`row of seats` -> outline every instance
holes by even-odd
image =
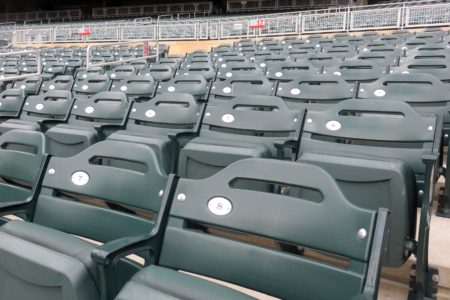
[[[447,81],[420,68],[420,72],[391,74],[389,65],[376,78],[351,80],[327,68],[294,70],[293,61],[269,62],[264,73],[253,72],[254,63],[238,60],[246,55],[230,55],[242,69],[227,71],[214,49],[212,53],[193,52],[183,57],[167,57],[141,68],[128,64],[112,69],[97,68],[77,69],[73,76],[41,78],[33,91],[19,81],[13,83],[1,94],[0,151],[0,171],[7,200],[0,207],[1,215],[15,214],[28,222],[2,217],[0,251],[8,258],[0,263],[0,296],[13,299],[29,298],[60,299],[62,294],[75,299],[140,299],[149,295],[165,299],[186,296],[196,299],[249,299],[245,295],[174,270],[182,270],[227,281],[284,299],[376,299],[381,265],[400,268],[413,253],[416,257],[416,276],[412,279],[410,297],[420,299],[434,296],[436,283],[429,280],[436,271],[428,265],[429,218],[435,185],[442,170],[442,148],[446,143],[448,90]],[[171,68],[170,78],[161,79],[140,72],[153,65]],[[212,78],[184,70],[196,64],[206,64],[199,72],[212,70]],[[270,78],[273,66],[286,64]],[[281,80],[277,74],[290,72],[291,78]],[[99,247],[76,236],[104,243]],[[23,274],[17,265],[26,266],[31,275]],[[126,256],[136,253],[138,261]],[[429,62],[431,58],[413,58]]]
[[[312,298],[317,299],[376,298],[382,253],[386,238],[389,213],[383,209],[369,209],[355,206],[344,194],[332,176],[320,167],[311,164],[257,158],[240,160],[212,176],[201,180],[186,179],[164,173],[152,149],[142,144],[113,141],[100,142],[71,158],[47,157],[46,138],[42,133],[15,130],[0,137],[1,176],[11,179],[0,186],[10,196],[7,202],[2,201],[1,212],[29,216],[27,221],[7,220],[0,228],[0,252],[3,258],[0,267],[0,296],[10,299],[25,299],[31,296],[38,299],[128,299],[188,297],[194,299],[254,299],[235,290],[177,271],[181,269],[239,284],[284,299]],[[302,255],[283,250],[281,244],[308,248],[312,256]],[[236,181],[262,183],[272,188],[261,190],[247,187]],[[306,192],[302,197],[282,192],[278,186]],[[135,252],[147,267],[125,256]],[[30,182],[32,188],[12,185],[18,181]],[[82,236],[104,243],[99,246],[77,237]],[[263,238],[275,244],[253,243],[248,242]],[[297,228],[310,228],[301,232]],[[316,288],[319,281],[323,289]]]

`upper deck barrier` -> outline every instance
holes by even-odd
[[[147,40],[185,40],[218,39],[273,36],[278,35],[294,35],[333,32],[345,32],[367,30],[397,29],[432,26],[450,26],[450,3],[433,3],[436,1],[410,1],[381,5],[336,7],[327,9],[285,13],[221,17],[174,19],[147,19],[143,22],[136,22],[132,20],[86,23],[62,23],[51,26],[47,25],[21,26],[16,25],[13,30],[13,42],[29,44],[38,43],[69,42],[119,42],[146,39]],[[83,37],[79,35],[80,28],[89,27],[91,35]]]

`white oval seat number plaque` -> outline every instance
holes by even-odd
[[[93,113],[94,112],[94,108],[91,106],[89,106],[85,108],[85,112],[89,114]]]
[[[223,216],[228,214],[232,211],[232,206],[231,202],[227,199],[222,197],[217,197],[210,199],[208,203],[208,208],[211,212],[212,213],[219,216]]]
[[[385,96],[386,92],[385,91],[381,89],[378,89],[374,91],[374,95],[378,97],[382,97]]]
[[[326,128],[331,131],[336,131],[340,129],[341,129],[341,123],[337,122],[339,121],[330,121],[326,123]]]
[[[230,114],[226,114],[222,116],[222,121],[226,123],[232,123],[234,120],[234,116]]]
[[[86,185],[89,181],[89,176],[86,172],[80,171],[76,171],[78,172],[73,173],[71,179],[74,184],[79,186]]]

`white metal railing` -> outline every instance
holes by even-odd
[[[156,41],[155,50],[156,54],[153,55],[151,54],[153,47],[151,47],[149,42],[150,41],[146,40],[144,41],[123,42],[117,43],[102,43],[101,46],[112,46],[125,45],[136,46],[136,43],[142,43],[143,47],[143,55],[139,57],[127,59],[122,59],[114,61],[98,63],[92,64],[92,60],[94,56],[93,55],[92,47],[96,47],[98,45],[91,44],[87,46],[86,53],[86,68],[97,67],[101,67],[105,66],[118,65],[122,64],[126,62],[130,62],[138,60],[155,58],[155,61],[158,62],[159,57],[160,53],[159,49],[160,49],[158,40]]]
[[[11,52],[0,53],[0,57],[16,56],[34,56],[36,59],[37,63],[36,70],[38,70],[34,73],[27,74],[21,75],[10,76],[6,76],[2,74],[0,76],[0,82],[7,81],[11,81],[23,79],[31,76],[40,75],[42,70],[42,63],[40,53],[40,51],[36,49],[36,50],[17,51]]]
[[[14,29],[4,30],[0,23],[0,32],[14,32],[14,42],[24,44],[59,42],[75,42],[79,41],[94,42],[116,42],[142,40],[188,40],[209,39],[246,38],[280,35],[369,30],[392,29],[399,29],[412,27],[441,26],[450,25],[450,2],[422,1],[410,1],[397,3],[361,6],[342,6],[325,9],[296,12],[239,16],[175,19],[172,15],[160,16],[158,20],[146,18],[103,22],[77,23],[63,23],[52,26],[48,25],[15,26]],[[79,30],[84,27],[90,27],[91,35],[83,37],[79,37]]]

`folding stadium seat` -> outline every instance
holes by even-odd
[[[32,95],[27,97],[24,105],[20,113],[19,118],[9,119],[4,122],[0,123],[0,133],[3,134],[8,131],[16,129],[38,131],[46,131],[50,126],[67,121],[73,103],[71,91],[55,90],[39,95]]]
[[[255,59],[252,61],[257,65],[262,69],[265,70],[269,67],[273,65],[276,65],[283,62],[294,62],[285,54],[271,54],[269,55],[259,56],[255,56]]]
[[[72,91],[74,95],[79,98],[83,97],[86,98],[100,92],[107,91],[110,89],[111,82],[107,75],[89,75],[81,79],[76,80],[73,86]]]
[[[37,73],[38,71],[38,64],[36,60],[35,59],[31,60],[27,59],[27,60],[22,62],[19,67],[20,74],[30,74]]]
[[[168,65],[174,69],[174,70],[178,68],[180,63],[181,62],[177,59],[171,58],[161,58],[163,59],[159,59],[158,64],[167,65]]]
[[[44,57],[42,60],[42,65],[45,66],[48,64],[49,65],[55,64],[59,63],[58,58],[54,57]]]
[[[103,139],[119,127],[124,125],[129,111],[129,102],[125,94],[121,92],[100,92],[89,98],[81,99],[76,98],[68,120],[67,124],[59,124],[46,131],[46,135],[49,140],[50,150],[50,154],[63,157],[68,157],[76,154],[91,145]]]
[[[383,55],[387,55],[391,57],[399,57],[404,55],[403,50],[394,46],[388,45],[381,47],[374,47],[370,48],[367,44],[363,45],[359,48],[360,54],[368,54],[379,55],[377,54]]]
[[[233,45],[226,44],[224,45],[220,45],[216,47],[212,47],[211,51],[214,57],[216,57],[221,53],[232,52],[234,49]]]
[[[40,193],[35,192],[33,202],[34,210],[22,201],[13,202],[14,208],[3,204],[2,214],[6,213],[10,210],[26,209],[30,216],[29,221],[10,221],[0,227],[0,253],[3,259],[0,264],[0,273],[2,277],[0,288],[4,297],[12,299],[25,299],[30,298],[54,300],[60,299],[97,300],[105,297],[101,277],[96,264],[91,258],[91,252],[97,245],[91,241],[104,243],[150,232],[155,225],[168,177],[159,166],[152,149],[144,145],[114,141],[104,141],[89,148],[72,158],[51,157],[40,187]],[[115,269],[119,273],[114,276],[116,284],[120,287],[136,272],[143,267],[139,263],[124,258],[117,261]],[[42,148],[36,148],[39,152],[35,155],[17,153],[6,153],[15,158],[8,165],[19,165],[18,175],[23,168],[24,163],[21,158],[33,166],[39,167],[34,156],[41,155]],[[29,177],[31,168],[27,168],[23,173]],[[147,254],[136,253],[145,259],[150,259]],[[21,266],[28,271],[24,272],[16,266]],[[88,241],[79,237],[88,237]],[[20,164],[12,163],[19,160]]]
[[[379,39],[382,36],[379,33],[375,32],[365,32],[360,36],[362,37],[367,41],[371,41]]]
[[[45,92],[43,93],[53,90],[60,90],[71,91],[75,81],[73,77],[70,75],[60,75],[53,78],[54,79],[48,81],[44,81],[41,86],[40,92]]]
[[[208,57],[190,57],[183,60],[180,65],[180,68],[184,68],[188,65],[197,64],[201,63],[202,64],[207,64],[212,65],[213,63],[213,61]]]
[[[58,63],[60,62],[56,63],[51,63],[53,64],[48,63],[44,66],[42,72],[41,77],[42,75],[43,80],[49,80],[59,75],[66,75],[67,67],[64,63]]]
[[[356,82],[354,81],[363,82],[368,82],[377,80],[382,75],[387,73],[387,66],[382,66],[377,64],[372,61],[349,60],[341,62],[337,67],[325,68],[323,71],[324,74],[332,74],[340,76],[347,82]]]
[[[148,67],[148,63],[147,60],[144,59],[141,59],[137,60],[131,61],[127,64],[129,64],[135,68],[138,71],[142,69],[144,69]]]
[[[439,38],[425,38],[424,36],[422,37],[416,35],[415,37],[407,39],[403,44],[399,45],[397,45],[403,49],[413,49],[418,47],[440,42],[442,40]]]
[[[6,89],[0,93],[0,120],[4,120],[13,117],[17,117],[20,113],[24,105],[24,101],[26,96],[25,92],[21,89]]]
[[[285,40],[283,44],[286,50],[287,49],[297,49],[302,47],[308,45],[305,40],[291,39],[293,40]]]
[[[343,42],[347,42],[350,37],[351,36],[347,33],[337,33],[334,35],[334,39],[338,42],[340,43]]]
[[[356,50],[356,47],[347,43],[343,42],[344,43],[338,42],[333,42],[333,43],[322,45],[323,52],[325,52],[329,50],[345,50],[352,51]]]
[[[138,239],[139,243],[126,243],[126,249],[137,249],[143,245],[152,245],[151,249],[159,249],[159,260],[136,274],[125,286],[115,299],[119,300],[131,300],[159,297],[165,299],[182,296],[191,299],[234,299],[247,300],[255,298],[214,282],[190,275],[189,272],[229,282],[282,299],[376,299],[380,270],[381,249],[384,245],[389,214],[386,210],[365,210],[351,204],[328,173],[313,165],[262,159],[248,159],[237,162],[213,176],[202,180],[179,179],[177,186],[172,189],[172,206],[167,208],[167,228],[160,227],[154,238],[143,236]],[[320,204],[306,196],[296,198],[265,191],[235,187],[238,180],[275,183],[285,186],[302,188],[320,195]],[[125,255],[124,250],[106,245],[93,251],[94,261],[107,264],[107,269],[113,269],[113,262]],[[313,255],[306,257],[284,252],[262,241],[281,241],[310,248]],[[335,257],[346,258],[335,262]],[[346,268],[339,266],[344,260]],[[297,230],[293,228],[306,228],[309,230]],[[180,256],[180,244],[184,250]],[[320,259],[321,254],[327,257]]]
[[[376,40],[384,44],[392,45],[396,45],[401,44],[405,41],[405,37],[404,37],[397,35],[385,35]]]
[[[279,82],[275,95],[283,98],[283,99],[291,109],[302,109],[322,110],[334,105],[334,104],[343,100],[352,98],[355,92],[354,84],[348,84],[341,76],[328,74],[306,74],[290,82]]]
[[[356,204],[365,208],[373,209],[381,206],[389,209],[392,215],[391,234],[387,247],[388,254],[386,258],[390,264],[398,266],[407,258],[409,252],[414,252],[417,260],[415,285],[429,298],[432,287],[427,281],[434,273],[428,265],[428,249],[429,219],[434,188],[437,178],[435,168],[438,162],[442,121],[442,115],[420,115],[407,104],[400,101],[366,100],[346,100],[324,111],[308,111],[303,131],[299,156],[300,161],[313,162],[326,169],[335,176],[344,193]],[[415,238],[415,226],[416,206],[421,208],[417,248],[411,249],[407,247],[405,242]],[[381,182],[387,183],[387,172],[391,173],[389,181],[398,187],[394,189],[381,187]],[[367,197],[380,196],[375,203]],[[360,196],[363,190],[366,196],[363,200]],[[396,194],[387,195],[395,190]]]
[[[425,73],[434,75],[442,81],[448,83],[450,82],[450,61],[443,59],[408,59],[403,62],[400,66],[396,67],[392,67],[390,70],[391,73]]]
[[[44,134],[39,132],[16,130],[0,135],[0,158],[2,162],[0,166],[0,174],[3,179],[0,184],[1,197],[0,206],[0,231],[2,231],[2,226],[7,220],[5,217],[5,207],[23,204],[23,210],[11,208],[8,210],[23,218],[30,217],[27,213],[31,210],[38,189],[36,189],[38,182],[46,162],[47,146]],[[1,266],[0,271],[2,278],[0,285],[2,285],[2,297],[6,297],[3,287],[5,283],[6,274]],[[5,245],[2,236],[0,243],[2,248],[9,245]],[[1,254],[4,259],[4,249]],[[17,269],[17,265],[13,267]]]
[[[365,44],[369,41],[367,38],[367,41],[364,37],[360,36],[352,36],[347,39],[349,40],[347,40],[350,45],[359,46]]]
[[[244,60],[244,61],[248,58],[240,56],[240,53],[236,52],[233,51],[227,52],[216,53],[214,57],[214,62],[217,66],[217,64],[222,62],[226,59],[231,58]]]
[[[204,77],[207,81],[212,81],[215,76],[216,72],[212,65],[213,64],[208,63],[192,62],[186,65],[182,65],[178,71],[177,69],[176,75],[200,75]]]
[[[188,140],[196,135],[199,128],[205,104],[198,104],[192,95],[176,93],[158,95],[146,102],[138,103],[133,103],[132,109],[126,127],[111,134],[107,139],[110,140],[118,140],[135,143],[139,143],[148,145],[154,149],[157,159],[167,172],[175,172],[180,147],[184,146]]]
[[[313,54],[308,56],[306,59],[307,60],[312,64],[317,67],[326,67],[337,66],[344,59],[335,57],[334,54],[318,53],[317,54]]]
[[[357,51],[354,49],[349,49],[341,48],[343,49],[335,48],[326,48],[328,49],[324,49],[323,53],[340,59],[347,59],[355,57],[357,55]]]
[[[314,66],[310,63],[306,61],[285,61],[283,62],[279,62],[270,64],[267,68],[266,77],[270,80],[274,80],[281,82],[286,82],[294,80],[306,74],[320,73],[322,68],[318,68]]]
[[[228,101],[212,105],[208,104],[202,123],[199,136],[191,141],[181,150],[179,158],[178,173],[181,177],[196,178],[206,178],[235,161],[251,157],[274,158],[286,159],[291,157],[295,149],[298,140],[303,117],[303,111],[290,110],[280,98],[272,96],[249,95],[251,96],[238,96]],[[292,149],[282,149],[285,144],[292,144]]]
[[[266,68],[260,66],[255,63],[249,62],[238,62],[229,62],[221,64],[217,71],[216,78],[223,80],[228,78],[232,78],[234,76],[246,75],[251,76],[257,76],[263,74]]]
[[[407,56],[400,61],[400,65],[401,65],[403,61],[413,59],[444,59],[448,61],[450,60],[450,50],[446,47],[444,45],[432,44],[430,45],[420,46],[414,49],[408,51],[407,49],[405,52],[405,56]]]
[[[212,103],[212,101],[227,101],[237,96],[250,95],[267,95],[265,96],[273,95],[274,90],[274,84],[269,81],[264,75],[237,75],[230,78],[220,81],[213,82],[208,99],[209,103]]]
[[[120,81],[120,80],[128,78],[130,76],[136,75],[137,71],[136,70],[133,66],[127,64],[127,65],[118,66],[111,70],[106,72],[106,75],[108,75],[111,81]]]
[[[367,51],[369,52],[362,52],[357,56],[354,58],[355,60],[366,61],[371,61],[383,66],[398,66],[400,58],[400,56],[391,55],[390,53],[386,53]]]
[[[234,55],[232,56],[222,56],[217,59],[214,67],[218,69],[221,68],[226,68],[228,64],[232,63],[236,64],[245,63],[250,63],[250,61],[247,57],[238,55]],[[250,56],[254,56],[253,54]]]
[[[20,89],[24,91],[27,95],[34,95],[39,93],[41,87],[42,81],[42,76],[40,75],[33,75],[35,76],[30,76],[20,80],[16,80],[13,85],[14,90],[15,89]]]
[[[209,89],[209,85],[205,78],[201,75],[178,75],[168,81],[158,83],[158,87],[156,91],[157,94],[168,93],[186,93],[191,94],[195,98],[199,100],[203,99],[207,96]]]
[[[147,101],[153,97],[156,88],[155,83],[151,75],[131,75],[133,76],[128,76],[124,79],[112,83],[110,91],[120,91],[126,94],[129,100],[140,102]]]
[[[4,67],[0,68],[0,79],[16,76],[20,74],[18,67]]]
[[[138,71],[138,75],[150,75],[152,76],[154,80],[161,81],[166,81],[171,79],[174,75],[174,69],[169,65],[167,64],[151,63],[148,68],[143,68]]]
[[[88,69],[86,68],[78,68],[75,77],[76,80],[81,80],[87,78],[87,76],[94,75],[101,75],[105,73],[103,67],[89,67]]]
[[[288,51],[288,55],[291,60],[305,60],[309,58],[310,56],[318,54],[317,53],[315,49],[301,49],[297,48],[295,49],[291,49]]]

